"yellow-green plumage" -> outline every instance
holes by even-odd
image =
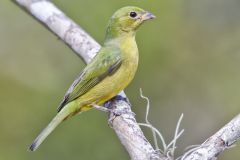
[[[146,20],[154,18],[152,14],[143,10],[143,9],[136,7],[124,7],[115,12],[109,22],[103,47],[100,50],[94,58],[81,73],[79,77],[74,82],[65,95],[63,100],[58,109],[58,113],[50,123],[33,142],[29,149],[32,151],[36,150],[42,142],[56,127],[59,124],[68,117],[92,108],[92,104],[102,105],[102,104],[116,95],[128,85],[133,78],[137,69],[138,63],[138,50],[135,39],[135,34],[138,27]]]

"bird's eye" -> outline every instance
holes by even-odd
[[[138,15],[137,14],[136,12],[130,12],[129,16],[130,14],[130,17],[134,18]]]

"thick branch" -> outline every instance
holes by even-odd
[[[101,46],[80,27],[69,18],[61,11],[54,5],[50,2],[45,0],[16,0],[16,3],[20,5],[38,20],[48,27],[49,31],[50,30],[58,36],[74,50],[79,56],[83,58],[87,64],[95,55]],[[112,124],[115,131],[124,146],[133,160],[142,160],[165,159],[158,157],[163,157],[156,153],[152,146],[147,140],[143,134],[134,117],[132,113],[130,105],[124,101],[120,99],[116,99],[111,103],[115,111],[116,109],[118,113],[122,112],[122,114],[118,116],[114,117]],[[126,98],[126,96],[122,91],[121,96]]]
[[[48,29],[61,38],[72,49],[88,64],[96,54],[100,47],[101,46],[80,27],[70,19],[61,11],[54,5],[50,2],[45,0],[16,0],[16,3],[20,5],[27,11],[43,24],[48,27]],[[114,117],[112,124],[115,131],[119,138],[121,142],[124,146],[133,160],[151,160],[156,159],[161,160],[165,160],[169,159],[160,154],[155,152],[153,148],[147,140],[143,134],[136,121],[132,113],[130,105],[122,99],[114,98],[110,103],[113,108],[115,113],[121,113],[120,116]],[[216,159],[217,156],[226,149],[230,147],[233,143],[239,139],[240,135],[240,114],[231,121],[211,137],[207,139],[204,143],[197,147],[184,154],[180,159],[187,160],[207,160]],[[121,96],[126,98],[126,95],[122,91]],[[110,115],[110,118],[113,118],[113,115]]]
[[[198,147],[195,148],[191,151],[185,154],[181,159],[184,160],[212,160],[216,159],[217,156],[226,149],[227,149],[233,145],[236,141],[240,139],[240,114],[239,114],[227,124],[212,136],[209,138],[202,144]]]
[[[16,0],[16,3],[20,5],[34,17],[47,27],[47,28],[55,34],[60,38],[67,44],[68,44],[70,48],[74,50],[76,54],[82,58],[87,63],[89,63],[93,57],[94,57],[99,49],[100,49],[100,45],[89,35],[79,26],[69,18],[60,10],[53,4],[51,2],[44,0]]]

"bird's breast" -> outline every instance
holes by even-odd
[[[120,47],[120,51],[122,59],[122,63],[121,65],[115,73],[108,76],[102,80],[99,84],[94,87],[87,93],[81,97],[80,101],[86,101],[86,103],[92,102],[91,103],[95,102],[96,104],[100,104],[100,105],[111,98],[116,95],[126,87],[131,82],[135,75],[138,65],[138,51],[137,46],[135,42],[135,40],[127,40],[123,42],[122,42]]]

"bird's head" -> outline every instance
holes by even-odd
[[[138,7],[130,6],[125,7],[121,8],[114,13],[109,22],[107,29],[106,37],[114,38],[123,35],[130,34],[134,34],[135,36],[135,33],[139,26],[144,22],[150,19],[156,18],[155,17],[153,14]]]

